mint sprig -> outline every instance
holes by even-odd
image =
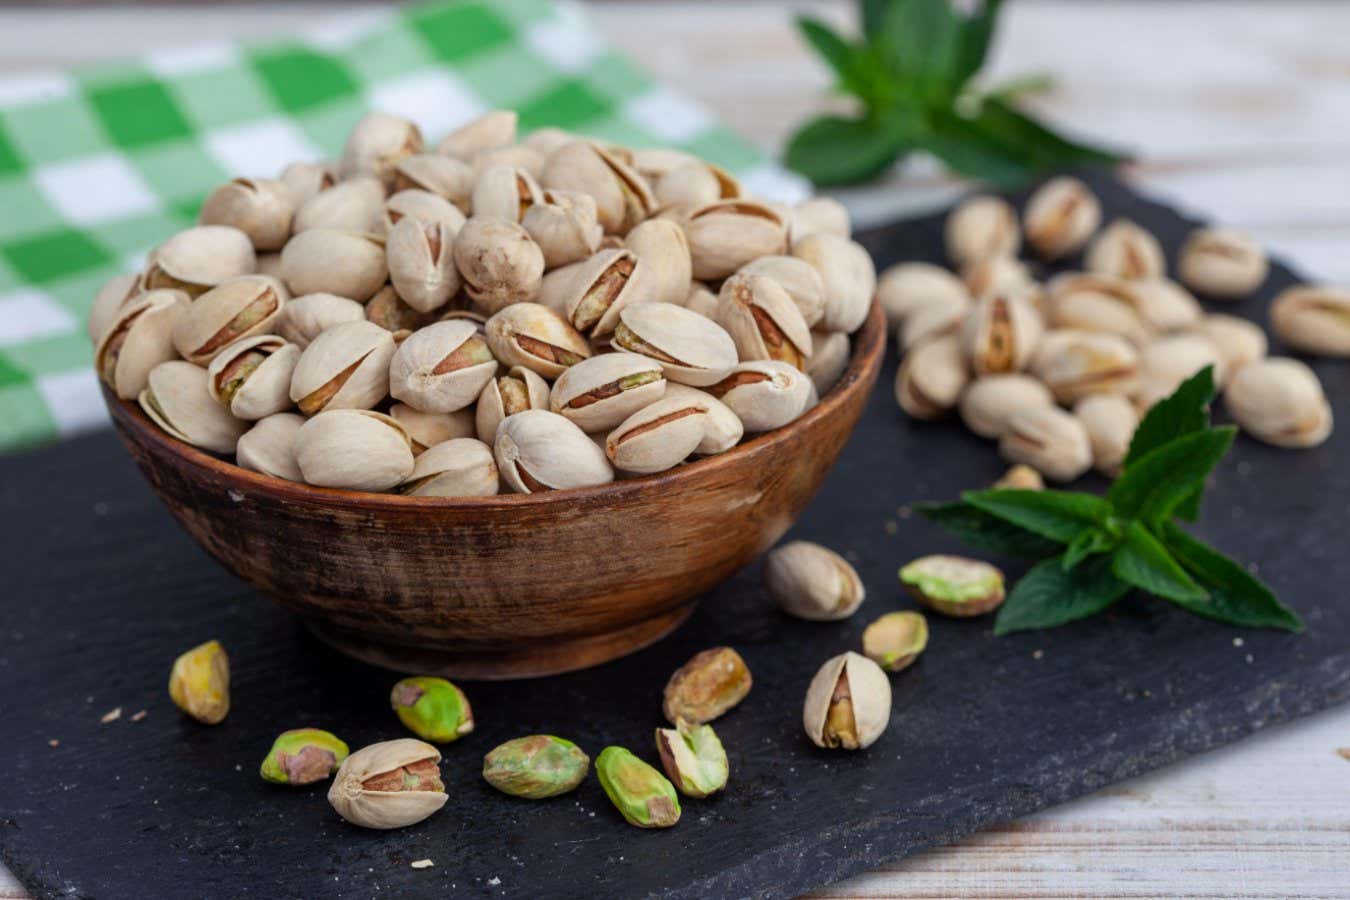
[[[1135,589],[1173,603],[1194,614],[1233,625],[1302,631],[1303,621],[1242,566],[1183,530],[1176,520],[1196,520],[1207,477],[1232,444],[1235,429],[1210,425],[1209,408],[1215,394],[1212,368],[1206,367],[1149,410],[1136,430],[1122,472],[1103,497],[1078,491],[968,490],[957,503],[919,505],[919,512],[978,549],[1040,560],[1016,583],[994,622],[996,635],[1054,627],[1101,612]]]
[[[1024,79],[983,91],[972,84],[986,60],[1003,0],[986,0],[967,16],[950,0],[859,0],[862,34],[859,39],[846,38],[815,17],[799,16],[795,22],[803,37],[834,72],[839,90],[857,99],[861,110],[854,116],[826,115],[804,124],[789,141],[785,156],[787,164],[821,186],[858,182],[874,177],[910,151],[927,150],[958,173],[1005,187],[1017,187],[1053,170],[1089,164],[1117,164],[1121,155],[1069,139],[1015,107],[1015,100],[1043,81]]]

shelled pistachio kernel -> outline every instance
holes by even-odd
[[[349,755],[348,745],[326,730],[304,728],[285,731],[277,737],[260,767],[261,777],[269,782],[301,786],[327,779]]]
[[[626,821],[640,828],[662,828],[674,826],[679,820],[681,812],[679,800],[674,787],[660,772],[624,748],[616,746],[608,746],[600,753],[595,765],[597,776],[607,796]]]
[[[740,703],[748,694],[752,686],[752,676],[742,657],[731,647],[719,647],[700,651],[671,676],[664,690],[663,711],[668,721],[674,724],[683,719],[696,724],[702,724],[712,721]]]
[[[899,573],[900,580],[917,600],[934,611],[953,617],[968,617],[982,615],[998,607],[1005,600],[1003,572],[988,563],[963,557],[942,555],[930,555],[914,560],[902,568]]]
[[[473,731],[474,723],[469,701],[458,687],[445,679],[429,676],[416,676],[403,679],[396,683],[391,692],[390,699],[391,705],[402,723],[421,738],[438,743],[450,743]]]
[[[818,544],[805,541],[792,541],[773,550],[765,557],[764,576],[768,590],[784,611],[799,618],[818,621],[831,621],[847,618],[855,612],[865,598],[864,586],[854,567],[838,554]]]
[[[911,665],[924,650],[928,641],[928,628],[926,620],[921,613],[913,611],[898,611],[885,614],[868,625],[863,634],[862,641],[864,654],[888,672],[898,672]]]
[[[1044,490],[1045,486],[1044,479],[1037,470],[1026,464],[1014,464],[991,487],[995,489],[1030,490]]]
[[[350,755],[339,767],[327,797],[334,809],[348,822],[361,827],[384,830],[404,827],[422,821],[440,809],[448,799],[439,769],[440,753],[435,747],[422,741],[406,738],[382,742],[367,746]]]
[[[888,725],[891,709],[891,688],[886,674],[876,663],[864,656],[850,651],[828,660],[818,671],[809,685],[803,707],[803,725],[810,740],[819,747],[831,749],[865,749],[877,740]]]
[[[705,798],[725,788],[729,774],[729,765],[726,752],[711,725],[692,725],[682,719],[675,729],[656,729],[655,736],[658,751],[665,773],[682,794],[695,798]]]
[[[228,656],[219,641],[211,640],[195,647],[179,656],[174,663],[169,678],[169,693],[175,705],[196,720],[205,724],[217,724],[226,717],[230,706],[229,682],[230,677]]]
[[[553,797],[572,791],[585,779],[589,769],[590,759],[575,743],[552,735],[531,735],[507,741],[496,747],[484,757],[482,773],[485,780],[498,790],[509,795],[535,800]]]

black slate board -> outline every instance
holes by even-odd
[[[906,558],[959,546],[903,508],[991,481],[1003,468],[992,448],[953,425],[918,425],[904,420],[891,399],[892,359],[858,431],[821,494],[791,534],[839,547],[857,564],[870,598],[852,622],[811,626],[780,616],[762,592],[757,564],[708,595],[689,624],[652,649],[594,670],[535,682],[468,685],[479,729],[444,752],[452,799],[432,821],[397,833],[368,833],[343,824],[324,802],[322,787],[293,791],[262,783],[255,770],[278,730],[309,725],[328,727],[356,746],[402,734],[386,702],[393,675],[343,659],[212,563],[171,521],[109,433],[0,461],[0,537],[5,585],[0,597],[0,857],[36,895],[123,897],[779,896],[820,885],[1086,792],[1350,697],[1350,555],[1345,552],[1350,515],[1350,428],[1317,450],[1284,453],[1242,438],[1219,472],[1198,531],[1226,551],[1251,562],[1310,625],[1305,636],[1232,630],[1135,597],[1101,618],[1051,632],[993,639],[989,621],[932,620],[931,648],[915,668],[897,676],[890,731],[866,753],[819,752],[803,737],[798,708],[810,675],[825,657],[856,646],[867,620],[904,605],[894,572]],[[663,681],[691,653],[719,642],[738,646],[756,675],[750,699],[716,725],[732,759],[732,781],[724,797],[687,802],[678,828],[649,834],[624,825],[591,777],[574,795],[534,804],[498,795],[477,776],[482,754],[503,739],[540,730],[571,736],[593,755],[609,742],[625,743],[650,759]],[[222,727],[201,727],[179,716],[164,692],[168,666],[178,652],[211,636],[223,640],[234,662],[234,709]],[[880,266],[902,259],[939,259],[941,219],[929,218],[865,234]],[[1189,223],[1106,179],[1095,180],[1109,215],[1131,215],[1176,247]],[[1342,422],[1350,422],[1350,365],[1318,365]],[[1281,267],[1242,313],[1261,319],[1264,301],[1295,278]],[[100,726],[99,716],[119,705],[122,719]],[[424,857],[436,866],[414,871],[408,864]]]

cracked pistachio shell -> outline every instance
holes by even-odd
[[[589,771],[590,758],[573,742],[551,735],[530,735],[511,740],[497,746],[484,757],[482,773],[485,780],[495,788],[508,795],[536,800],[549,798],[570,792],[580,785]]]
[[[578,263],[569,280],[563,304],[564,317],[581,333],[596,339],[611,334],[618,325],[620,313],[626,305],[651,301],[654,283],[645,264],[628,249],[605,249]]]
[[[1242,429],[1263,442],[1284,448],[1303,448],[1315,446],[1326,440],[1333,428],[1332,412],[1316,374],[1305,363],[1289,358],[1273,357],[1252,362],[1237,371],[1224,392],[1225,405]]]
[[[717,323],[693,311],[671,304],[653,302],[629,305],[620,311],[620,321],[611,340],[615,349],[624,350],[655,359],[661,366],[668,380],[698,387],[705,387],[719,382],[729,374],[738,361],[736,346],[730,335]]]
[[[739,273],[727,279],[720,290],[716,320],[733,338],[740,360],[776,359],[805,371],[812,349],[810,330],[798,308],[778,282],[768,276]]]
[[[1037,490],[1045,490],[1045,484],[1041,474],[1033,468],[1024,464],[1017,464],[1012,466],[996,481],[990,486],[994,489]]]
[[[366,113],[357,123],[348,136],[339,165],[339,174],[345,179],[365,175],[374,176],[387,186],[393,184],[395,168],[401,160],[424,149],[423,137],[417,125],[405,118],[378,111]]]
[[[1181,281],[1194,291],[1211,299],[1224,300],[1236,300],[1252,294],[1265,281],[1269,266],[1264,249],[1248,235],[1234,230],[1222,228],[1201,228],[1193,231],[1187,238],[1181,249],[1178,261],[1178,274]]]
[[[288,165],[282,170],[279,179],[286,187],[291,196],[293,207],[297,210],[312,197],[321,192],[330,189],[338,183],[332,166],[328,163],[302,162],[295,162]]]
[[[677,223],[666,219],[648,219],[635,227],[624,237],[625,247],[635,255],[647,271],[652,300],[683,305],[692,277],[692,261],[689,244],[683,228]]]
[[[510,146],[485,151],[473,157],[471,163],[475,179],[479,178],[489,169],[500,166],[504,166],[520,170],[538,182],[544,171],[545,157],[532,148],[521,144],[515,144]]]
[[[1132,221],[1121,218],[1113,221],[1092,240],[1084,256],[1085,267],[1091,272],[1132,280],[1163,277],[1166,273],[1166,260],[1160,243],[1150,232]]]
[[[560,147],[577,139],[577,136],[573,133],[557,127],[546,126],[533,130],[521,143],[545,158]]]
[[[329,732],[319,729],[305,728],[285,731],[277,737],[260,767],[260,774],[263,779],[273,783],[301,786],[325,780],[336,771],[349,754],[348,745]]]
[[[539,292],[535,301],[553,310],[561,315],[566,316],[566,305],[572,294],[572,281],[586,259],[583,259],[548,271],[542,278]],[[620,249],[607,247],[603,249]]]
[[[1139,422],[1139,415],[1128,398],[1120,394],[1093,394],[1080,399],[1073,408],[1073,414],[1083,425],[1087,433],[1092,451],[1094,469],[1112,478],[1118,474],[1128,452],[1129,445]]]
[[[506,366],[523,366],[547,378],[556,378],[568,368],[591,356],[591,350],[586,340],[561,315],[538,303],[515,303],[504,308],[492,316],[485,325],[487,343],[496,359]]]
[[[408,305],[398,294],[397,290],[391,285],[385,285],[364,306],[364,319],[394,334],[396,340],[401,340],[411,333],[440,320],[441,310],[433,310],[429,312],[421,312]]]
[[[965,322],[975,305],[967,296],[952,294],[941,297],[935,296],[912,309],[902,322],[896,336],[900,349],[906,353],[921,344],[942,336],[960,333]]]
[[[477,436],[474,421],[474,409],[468,408],[445,414],[426,413],[402,403],[393,403],[388,414],[404,427],[412,441],[413,453],[417,455],[436,445],[450,440]]]
[[[630,164],[654,186],[661,177],[685,165],[700,161],[698,157],[685,151],[667,147],[650,147],[632,149]]]
[[[1146,343],[1154,335],[1154,328],[1140,313],[1136,303],[1136,298],[1126,282],[1105,276],[1088,275],[1084,276],[1060,276],[1049,284],[1048,317],[1050,327],[1120,335],[1136,345]]]
[[[174,324],[173,344],[184,359],[205,366],[227,346],[243,338],[268,333],[276,321],[289,295],[281,283],[266,276],[249,275],[230,280],[202,294],[185,309]]]
[[[930,555],[914,560],[903,567],[899,573],[900,582],[923,605],[945,615],[955,617],[972,617],[988,613],[1002,604],[1005,594],[1003,574],[999,569],[985,562],[958,556]]]
[[[576,140],[561,146],[547,157],[541,181],[547,189],[584,193],[593,197],[596,203],[598,221],[608,234],[624,234],[651,215],[658,206],[644,178],[609,151],[588,141]]]
[[[659,399],[633,413],[609,433],[606,439],[606,454],[616,469],[633,474],[652,474],[673,468],[691,455],[704,439],[707,408],[700,398],[684,395]]]
[[[825,297],[825,310],[819,325],[825,329],[852,333],[860,327],[867,317],[877,287],[876,272],[872,259],[865,249],[854,241],[834,235],[818,233],[797,242],[792,249],[792,255],[810,263],[821,276]]]
[[[843,204],[831,197],[816,197],[801,202],[792,208],[789,219],[789,235],[790,245],[795,246],[798,242],[811,235],[821,233],[834,235],[843,238],[850,237],[852,230],[850,218],[847,208]]]
[[[297,462],[306,483],[316,486],[375,492],[387,491],[403,483],[413,471],[414,461],[409,435],[397,421],[386,415],[362,409],[330,409],[313,416],[298,431],[294,444]]]
[[[465,408],[474,403],[483,388],[496,372],[497,362],[474,323],[460,319],[435,323],[417,331],[400,343],[392,358],[389,375],[390,394],[396,399],[426,413],[449,413]]]
[[[461,126],[443,138],[437,147],[437,153],[467,161],[481,153],[512,145],[516,140],[518,117],[516,112],[509,110],[494,110]]]
[[[704,724],[716,719],[743,701],[753,686],[751,673],[743,659],[732,647],[723,646],[703,650],[692,657],[670,677],[663,693],[663,713],[669,722],[676,724],[682,720],[695,724]]]
[[[442,496],[447,497],[492,496],[499,492],[499,475],[491,448],[475,438],[465,437],[448,440],[430,447],[417,456],[412,473],[399,489],[400,493],[416,496]]]
[[[513,366],[504,374],[492,378],[484,387],[475,407],[475,432],[479,439],[490,445],[494,443],[500,422],[508,416],[530,409],[546,410],[550,408],[551,391],[548,383],[539,375],[530,369],[522,366]]]
[[[512,304],[535,299],[539,295],[544,268],[544,257],[540,248],[521,225],[509,221],[474,216],[467,221],[456,237],[454,244],[454,258],[469,296],[489,313],[495,313]]]
[[[1158,401],[1172,394],[1180,384],[1206,366],[1213,366],[1215,384],[1224,384],[1225,374],[1217,348],[1206,336],[1192,333],[1160,336],[1146,345],[1139,352],[1139,380],[1134,395],[1141,409],[1146,410]]]
[[[969,306],[968,291],[960,278],[940,266],[922,262],[908,262],[891,266],[883,272],[878,283],[877,294],[886,316],[888,326],[893,330],[899,329],[912,311],[931,301],[945,303],[949,306]]]
[[[737,274],[744,275],[756,275],[768,277],[782,287],[797,308],[808,327],[815,327],[824,315],[825,305],[825,295],[823,283],[819,274],[809,263],[796,257],[783,255],[771,255],[754,260],[742,267]]]
[[[338,184],[314,194],[298,207],[294,215],[293,230],[296,234],[315,229],[339,230],[360,233],[377,233],[383,228],[385,193],[383,185],[374,177],[358,177]]]
[[[1161,332],[1175,331],[1193,327],[1201,321],[1205,312],[1193,295],[1178,283],[1162,277],[1137,279],[1129,282],[1128,286],[1136,310],[1147,326]]]
[[[961,269],[960,276],[971,298],[977,298],[994,293],[1036,292],[1037,285],[1026,264],[1015,258],[995,255],[973,262]]]
[[[956,207],[947,217],[944,224],[944,235],[947,257],[957,269],[991,257],[1016,257],[1021,247],[1021,231],[1015,210],[1006,200],[993,196],[981,195],[968,198]]]
[[[293,413],[283,412],[267,416],[259,420],[244,434],[240,437],[236,447],[236,460],[241,467],[274,477],[296,482],[304,482],[296,457],[294,445],[297,433],[306,420],[303,416]]]
[[[231,226],[205,225],[188,229],[173,236],[152,251],[145,279],[146,289],[180,289],[193,298],[232,278],[253,273],[256,269],[256,255],[252,242],[244,232]]]
[[[390,280],[402,300],[418,312],[427,313],[444,306],[459,291],[461,280],[453,258],[454,231],[445,222],[428,222],[412,217],[404,217],[389,232],[387,243],[387,261]]]
[[[595,201],[587,195],[561,191],[548,191],[543,193],[543,201],[531,204],[525,211],[520,223],[542,251],[546,268],[553,269],[585,259],[596,252],[604,233],[597,219]]]
[[[384,241],[369,234],[329,229],[313,229],[296,234],[282,250],[282,268],[284,280],[294,294],[329,293],[363,302],[371,298],[386,282],[388,274]]]
[[[1029,301],[1017,295],[992,294],[979,300],[966,319],[962,331],[963,348],[976,375],[988,375],[1020,371],[1030,363],[1044,331],[1044,325],[1040,315]]]
[[[140,392],[138,402],[149,418],[170,435],[194,446],[219,454],[234,454],[238,440],[247,428],[246,423],[235,417],[213,398],[208,390],[209,377],[205,370],[181,359],[161,363],[150,371],[145,389]]]
[[[739,418],[728,406],[705,391],[670,381],[665,388],[665,397],[698,401],[707,410],[703,438],[694,450],[696,456],[714,455],[727,451],[739,443],[744,433],[744,427]]]
[[[681,812],[678,797],[672,784],[657,770],[624,748],[616,746],[607,746],[601,753],[595,763],[596,775],[606,795],[627,822],[639,828],[664,828],[674,826],[679,820]]]
[[[557,380],[548,396],[549,409],[572,421],[588,433],[608,431],[617,427],[630,416],[664,396],[668,383],[658,363],[648,357],[626,352],[601,354],[582,361],[566,370]]]
[[[494,453],[503,479],[517,492],[528,493],[605,484],[613,480],[613,471],[604,451],[577,426],[564,417],[543,409],[529,409],[509,416],[501,421],[495,436]]]
[[[1084,396],[1094,393],[1128,393],[1137,387],[1141,369],[1139,353],[1131,343],[1119,335],[1100,332],[1060,330],[1047,333],[1029,371],[1047,385],[1060,403],[1070,404]]]
[[[1286,289],[1277,296],[1270,309],[1270,319],[1274,332],[1289,346],[1300,351],[1321,356],[1338,357],[1350,357],[1350,290],[1306,285]]]
[[[912,664],[925,649],[928,641],[928,630],[927,621],[921,613],[914,611],[898,611],[885,614],[868,625],[863,634],[862,641],[864,654],[885,671],[891,673],[900,671]]]
[[[494,165],[483,170],[476,179],[472,194],[471,209],[474,216],[499,219],[520,223],[530,207],[543,202],[543,196],[540,186],[529,173],[513,166],[503,165]]]
[[[695,798],[705,798],[725,788],[729,775],[729,765],[726,752],[711,725],[693,725],[682,720],[675,729],[655,729],[656,744],[663,768],[670,780],[684,795]]]
[[[418,189],[408,189],[396,193],[388,197],[383,206],[381,225],[382,230],[387,232],[404,219],[415,219],[427,224],[443,224],[452,237],[459,231],[467,220],[465,215],[459,208],[435,193]]]
[[[1088,435],[1082,423],[1072,415],[1056,407],[1033,407],[1019,410],[1008,418],[1007,429],[1000,440],[999,450],[1004,459],[1011,463],[1022,463],[1033,467],[1047,478],[1060,482],[1069,482],[1084,474],[1092,465],[1092,449]]]
[[[96,346],[120,313],[123,307],[144,292],[140,274],[124,274],[115,276],[104,283],[97,292],[91,306],[87,322],[89,335],[92,343]]]
[[[1050,390],[1038,379],[1026,374],[1015,373],[979,377],[973,381],[961,396],[959,410],[963,421],[970,430],[981,437],[998,439],[1007,431],[1009,417],[1016,411],[1027,408],[1055,406],[1055,400]]]
[[[1221,314],[1210,314],[1205,316],[1192,330],[1210,339],[1217,351],[1229,378],[1242,366],[1265,357],[1268,351],[1268,340],[1263,330],[1256,324],[1240,317]]]
[[[96,348],[95,364],[101,378],[121,400],[135,399],[147,385],[149,372],[161,363],[176,359],[178,355],[172,339],[176,322],[188,307],[189,300],[184,291],[162,289],[143,292],[125,304],[106,329]]]
[[[179,709],[203,724],[218,724],[227,716],[230,705],[229,683],[230,677],[228,654],[217,640],[210,640],[185,652],[175,659],[171,671],[168,685],[170,697]]]
[[[858,609],[865,597],[864,586],[854,567],[839,554],[818,544],[805,541],[792,541],[773,550],[765,557],[764,576],[767,588],[783,611],[798,618],[815,621],[834,621],[848,618]]]
[[[850,651],[830,659],[817,671],[808,688],[803,709],[803,724],[808,737],[816,746],[832,749],[866,749],[879,738],[888,725],[891,709],[891,688],[886,674],[876,663],[864,656]]]
[[[460,688],[446,679],[432,676],[415,676],[402,679],[395,684],[391,691],[390,700],[391,706],[402,723],[424,740],[440,743],[454,742],[473,730],[474,720],[468,699]]]
[[[340,764],[327,796],[329,803],[344,820],[361,827],[384,830],[404,827],[422,821],[439,810],[447,799],[439,768],[440,752],[432,745],[419,740],[404,738],[372,744],[352,754]]]
[[[780,215],[766,204],[748,200],[735,199],[718,201],[691,209],[683,225],[690,250],[693,277],[702,280],[716,280],[729,276],[748,263],[763,256],[782,254],[786,251],[786,226]]]
[[[1046,259],[1054,260],[1074,253],[1081,249],[1098,229],[1102,216],[1100,204],[1093,192],[1080,179],[1062,176],[1051,179],[1039,187],[1028,200],[1023,217],[1023,227],[1027,242],[1036,253]]]
[[[825,332],[811,331],[812,351],[806,371],[816,389],[818,395],[824,395],[839,381],[847,367],[851,358],[851,342],[849,336],[841,332]]]
[[[204,201],[199,218],[200,224],[231,226],[237,228],[250,238],[256,250],[279,250],[290,236],[295,207],[291,192],[282,181],[271,179],[237,178],[215,189]]]
[[[956,406],[970,378],[969,368],[959,338],[949,333],[921,343],[905,355],[897,372],[894,390],[897,403],[912,418],[923,420],[941,419]]]
[[[695,281],[690,284],[688,292],[682,304],[678,304],[711,320],[715,320],[718,301],[718,297],[702,282]]]
[[[375,324],[363,321],[342,324],[324,331],[301,353],[291,380],[290,396],[304,414],[309,415],[332,409],[370,409],[387,397],[389,386],[389,366],[397,347],[392,334]]]
[[[213,359],[207,369],[209,394],[239,419],[254,421],[290,409],[289,387],[294,368],[301,354],[301,349],[276,335],[265,334],[241,339],[227,346]]]
[[[714,164],[697,159],[691,159],[660,175],[652,189],[658,207],[679,207],[694,208],[721,200],[734,199],[744,196],[740,184],[729,172]]]
[[[474,179],[472,167],[466,161],[436,153],[420,153],[408,156],[399,161],[394,168],[392,189],[396,192],[411,190],[425,191],[436,195],[452,203],[462,212],[469,209]]]
[[[707,387],[708,392],[726,404],[738,417],[747,432],[764,432],[784,426],[795,420],[805,412],[812,395],[813,384],[804,373],[792,366],[776,360],[755,360],[737,364],[724,379]]]

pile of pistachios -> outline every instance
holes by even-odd
[[[836,201],[816,198],[791,208],[749,197],[732,174],[680,150],[624,148],[545,127],[517,141],[517,115],[499,110],[461,127],[429,151],[414,122],[374,112],[355,125],[338,164],[294,162],[275,178],[238,178],[214,190],[203,203],[199,224],[154,248],[143,271],[114,278],[99,291],[88,321],[100,377],[121,400],[136,400],[168,434],[264,474],[317,486],[449,497],[602,485],[616,476],[663,472],[689,459],[727,451],[749,433],[771,431],[794,421],[836,382],[850,358],[850,334],[862,325],[876,290],[869,254],[851,240],[848,215]]]
[[[1267,335],[1257,324],[1233,315],[1206,312],[1197,297],[1217,303],[1247,298],[1265,282],[1269,266],[1264,250],[1247,236],[1225,228],[1197,228],[1179,251],[1177,281],[1169,279],[1160,241],[1138,224],[1121,218],[1101,228],[1102,206],[1087,185],[1072,177],[1049,180],[1030,196],[1021,215],[1001,197],[976,196],[958,205],[945,222],[946,251],[955,271],[916,261],[889,268],[880,279],[879,296],[903,357],[894,390],[900,407],[914,419],[935,420],[956,411],[970,431],[998,442],[1004,459],[1017,465],[1001,484],[1027,488],[1041,487],[1042,477],[1067,483],[1094,467],[1108,476],[1117,473],[1142,413],[1204,366],[1212,366],[1230,415],[1251,436],[1282,448],[1313,447],[1328,438],[1333,416],[1318,376],[1299,359],[1267,356]],[[1270,307],[1270,326],[1287,348],[1310,355],[1350,357],[1350,290],[1300,285],[1282,292]],[[1018,256],[1024,242],[1043,263],[1056,264],[1080,254],[1086,271],[1061,271],[1042,283]]]

